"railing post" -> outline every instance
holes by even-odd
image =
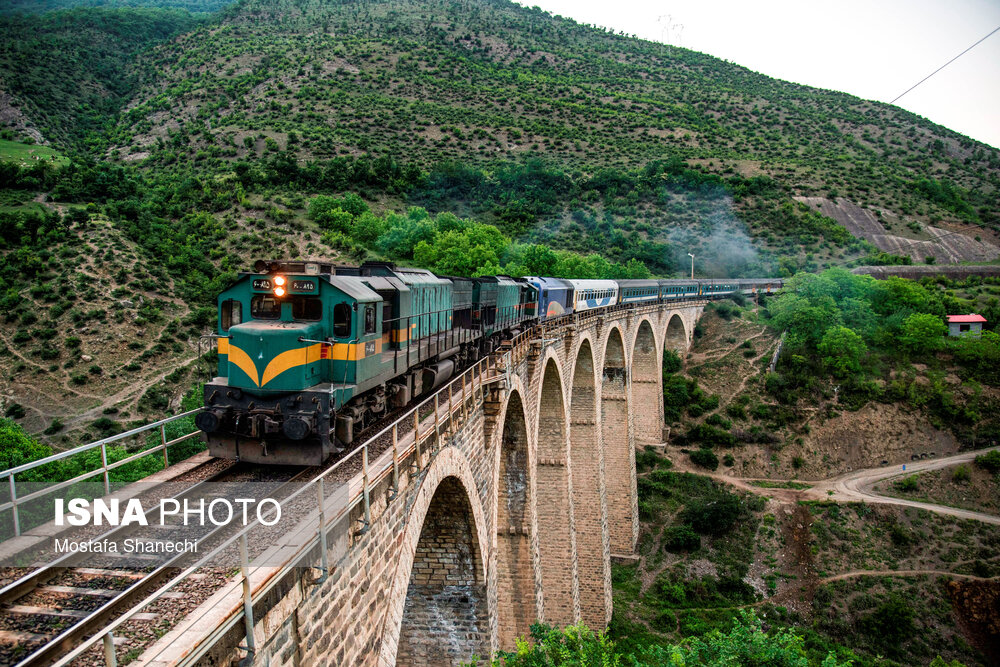
[[[107,457],[106,444],[102,442],[101,447],[101,455],[103,470],[105,492],[105,496],[110,494],[110,485],[108,465]]]
[[[399,473],[398,440],[398,421],[392,424],[391,438],[392,436],[392,453],[393,457],[392,466],[392,490],[391,499],[395,499],[398,495]]]
[[[450,383],[448,386],[448,413],[449,435],[454,436],[455,431],[453,414],[455,407],[453,403],[454,397],[453,386],[454,388],[454,383]]]
[[[439,414],[439,399],[440,393],[435,393],[434,398],[434,435],[433,452],[437,452],[440,448]]]
[[[105,659],[105,663],[107,667],[117,667],[116,650],[114,646],[114,638],[112,632],[108,632],[103,637],[103,644]]]
[[[419,425],[419,405],[413,412],[414,433],[413,437],[414,441],[414,459],[411,467],[416,469],[415,471],[411,471],[411,474],[415,474],[419,472],[421,468],[421,457]]]
[[[245,632],[246,632],[247,651],[252,656],[255,652],[254,625],[252,595],[251,584],[249,578],[249,561],[248,550],[247,533],[245,530],[240,536],[239,544],[243,599]]]
[[[363,502],[364,512],[363,521],[364,525],[358,534],[364,534],[369,531],[371,518],[370,509],[369,465],[368,448],[367,443],[362,450],[363,482]]]
[[[12,516],[14,527],[15,536],[20,536],[21,532],[19,522],[19,516],[14,475],[11,473],[8,477],[9,481],[11,501],[12,503]]]
[[[167,440],[165,430],[166,425],[161,423],[160,428],[160,433],[161,443],[163,450],[163,456],[164,468],[169,467],[169,462],[167,450]]]
[[[329,572],[328,553],[327,542],[325,512],[325,479],[321,476],[318,481],[317,490],[318,498],[319,536],[322,574],[320,579],[315,583],[320,583],[325,580]]]
[[[468,408],[467,403],[468,399],[467,392],[467,377],[468,373],[462,373],[462,411],[463,421],[466,421],[468,418]]]

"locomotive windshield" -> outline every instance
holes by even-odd
[[[292,304],[293,318],[297,320],[317,321],[322,319],[322,302],[320,298],[316,297],[297,296],[292,299]]]
[[[279,300],[269,295],[254,295],[251,300],[251,316],[255,319],[279,319],[281,311],[281,304]]]
[[[292,315],[294,320],[317,321],[322,319],[323,308],[321,298],[309,296],[296,296],[290,299],[292,306]],[[266,319],[275,320],[280,318],[282,301],[270,295],[255,295],[251,301],[251,316],[255,319]]]

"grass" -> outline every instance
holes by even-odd
[[[0,161],[15,162],[21,166],[29,166],[35,162],[36,156],[40,160],[48,160],[59,166],[68,164],[69,160],[58,151],[47,146],[35,145],[0,139]]]
[[[775,488],[801,490],[812,488],[812,485],[794,481],[781,481],[759,480],[749,482],[754,486],[761,488]]]

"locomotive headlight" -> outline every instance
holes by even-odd
[[[285,294],[285,290],[281,287],[276,287],[274,290],[274,295],[277,297],[281,297]]]
[[[284,277],[280,276],[276,276],[274,279],[275,286],[276,285],[280,287],[284,285],[286,281]]]

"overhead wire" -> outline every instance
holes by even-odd
[[[967,48],[930,74],[905,91],[890,102],[892,105],[901,98],[935,75],[953,62],[1000,30],[1000,25],[989,33]]]

